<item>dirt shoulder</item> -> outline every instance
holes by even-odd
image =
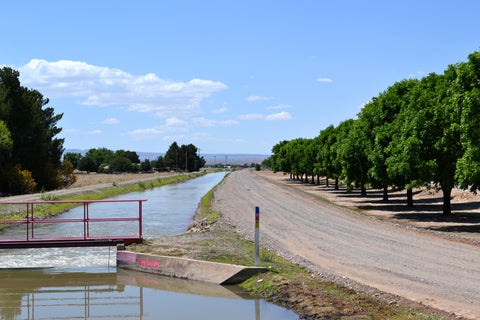
[[[466,318],[477,319],[480,315],[480,294],[478,290],[480,275],[480,253],[478,245],[472,245],[467,241],[451,241],[428,230],[400,223],[385,223],[379,220],[389,220],[389,217],[375,218],[365,209],[371,204],[363,198],[359,200],[357,194],[327,189],[324,196],[304,192],[304,187],[319,192],[323,187],[287,181],[287,177],[280,174],[264,179],[269,173],[234,172],[216,193],[214,207],[223,213],[239,234],[251,240],[253,235],[252,213],[256,205],[261,207],[260,222],[262,246],[323,277],[337,281],[344,281],[346,285],[362,290],[362,285],[378,291],[401,297],[418,305],[431,307]],[[337,194],[342,203],[333,205],[320,198]],[[374,197],[369,193],[374,206],[381,195]],[[424,200],[427,213],[435,212]],[[399,214],[392,208],[390,215]],[[345,209],[347,203],[352,210]],[[380,212],[384,213],[388,210],[384,208]],[[446,223],[441,218],[438,223]],[[278,177],[277,182],[269,183]]]
[[[447,238],[480,244],[480,194],[474,194],[467,191],[456,189],[452,190],[452,216],[446,216],[442,215],[443,196],[441,190],[422,188],[413,190],[414,207],[406,207],[406,191],[395,191],[389,190],[389,201],[383,201],[383,191],[374,189],[367,190],[367,197],[362,197],[359,190],[347,192],[345,186],[341,186],[335,191],[333,181],[326,185],[326,180],[322,179],[319,184],[306,183],[299,181],[290,180],[288,175],[281,173],[274,173],[270,171],[255,172],[259,176],[272,182],[294,188],[335,205],[353,210],[364,215],[405,227],[428,231]]]

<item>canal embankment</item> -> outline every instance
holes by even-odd
[[[447,319],[449,315],[419,304],[410,303],[398,297],[365,287],[363,289],[358,287],[353,288],[347,281],[340,281],[314,273],[267,250],[260,248],[260,266],[266,268],[268,272],[256,275],[240,285],[255,296],[293,310],[302,318],[309,319],[385,319],[389,318],[404,319]],[[212,202],[215,198],[215,188],[205,195],[187,232],[163,237],[147,239],[143,244],[130,246],[128,250],[139,253],[147,253],[151,254],[250,266],[254,266],[254,244],[246,239],[237,232],[238,226],[232,225],[226,217],[214,209]],[[216,188],[222,188],[221,182]],[[252,224],[254,223],[252,211]]]
[[[293,310],[303,318],[310,319],[345,319],[355,318],[378,319],[392,318],[405,319],[440,319],[420,309],[410,308],[398,302],[394,297],[389,300],[379,299],[374,292],[364,292],[353,289],[347,285],[326,279],[284,259],[267,250],[260,249],[260,266],[267,268],[268,272],[253,277],[240,285],[254,295]],[[244,239],[237,231],[237,226],[233,225],[219,212],[214,210],[211,205],[211,201],[215,198],[215,190],[211,190],[203,199],[188,231],[184,233],[147,239],[144,244],[128,247],[131,252],[144,253],[249,266],[254,265],[254,244]],[[91,186],[90,191],[80,196],[84,199],[86,195],[109,197],[108,193],[110,188],[116,189],[120,185],[112,182],[104,189],[97,186]],[[132,183],[140,188],[151,187],[150,182],[136,182]],[[53,197],[58,196],[56,192],[51,192]],[[123,189],[119,193],[130,192]]]

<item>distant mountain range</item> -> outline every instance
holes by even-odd
[[[199,154],[206,160],[206,164],[210,165],[213,164],[243,164],[260,163],[271,155],[265,154]],[[153,160],[157,159],[160,156],[164,156],[165,153],[151,152],[137,152],[138,155],[141,161],[146,159]],[[79,153],[85,155],[88,150],[72,149],[66,149],[65,152]]]

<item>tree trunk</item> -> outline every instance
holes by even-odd
[[[408,207],[412,207],[414,206],[413,201],[413,190],[410,188],[408,188],[407,191],[407,205]]]
[[[361,195],[362,197],[366,197],[367,195],[367,193],[366,189],[364,185],[362,185],[361,188]]]
[[[383,201],[385,201],[385,202],[389,200],[388,197],[388,186],[385,186],[383,189]]]
[[[451,206],[451,188],[443,188],[442,186],[443,196],[443,215],[452,215]]]
[[[315,177],[312,173],[312,177],[311,182],[313,184],[315,184]]]
[[[317,184],[320,185],[320,178],[317,174]]]
[[[308,178],[308,174],[305,174],[305,183],[308,183],[309,182]],[[302,176],[302,182],[303,180],[303,174]]]
[[[326,186],[328,189],[329,185],[329,179],[330,178],[326,177]]]
[[[338,190],[339,189],[338,182],[338,178],[336,178],[335,181],[335,188],[333,189]]]

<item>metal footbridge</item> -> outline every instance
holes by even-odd
[[[20,207],[21,215],[25,217],[21,219],[0,219],[0,228],[18,228],[16,234],[23,236],[18,238],[0,238],[0,249],[36,248],[59,247],[80,247],[103,246],[114,246],[121,243],[128,244],[142,242],[142,205],[147,199],[139,200],[88,200],[66,201],[34,201],[12,202],[0,202],[0,208],[5,206],[9,208]],[[37,214],[45,205],[56,205],[59,204],[69,204],[73,206],[83,206],[83,216],[72,218],[51,217],[45,218]],[[138,211],[134,217],[112,216],[112,212],[102,214],[101,204],[110,203],[138,203]],[[69,224],[68,235],[57,235],[55,231],[48,235],[40,228],[54,224]],[[90,207],[94,203],[97,212],[92,215]],[[110,208],[106,210],[116,211]]]

